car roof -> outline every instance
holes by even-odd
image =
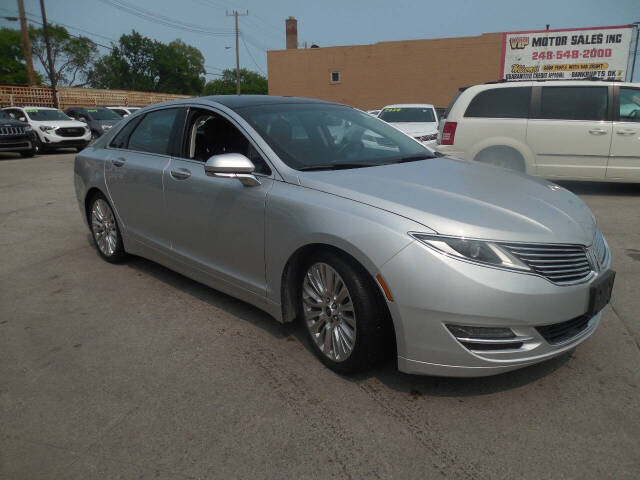
[[[468,89],[478,90],[500,88],[526,87],[539,86],[579,86],[583,87],[604,86],[614,85],[621,86],[625,86],[640,87],[640,83],[636,82],[626,82],[599,80],[590,80],[585,79],[581,80],[549,80],[505,81],[491,82],[469,86]]]
[[[11,108],[17,108],[30,109],[49,110],[59,110],[59,109],[51,107],[33,106],[29,106],[25,105],[27,106],[17,107],[8,107]]]
[[[433,108],[433,104],[412,103],[414,104],[408,103],[404,104],[395,104],[389,105],[382,107],[381,111],[387,108]]]
[[[303,103],[310,104],[328,104],[332,103],[323,100],[299,97],[263,95],[215,95],[213,96],[200,97],[200,100],[206,100],[224,105],[232,109],[258,105],[281,104]]]

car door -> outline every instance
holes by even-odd
[[[116,136],[108,148],[108,155],[105,167],[105,176],[109,194],[120,219],[129,237],[152,247],[170,249],[170,239],[164,203],[163,182],[163,170],[168,166],[175,136],[174,126],[177,122],[178,108],[168,108],[151,111],[144,116],[126,124]]]
[[[270,168],[257,148],[235,121],[218,111],[193,108],[188,113],[181,153],[172,158],[164,176],[166,207],[172,235],[172,248],[186,263],[245,290],[261,295],[266,295],[266,284],[264,250],[265,206],[267,193],[274,182]],[[244,186],[238,179],[213,177],[205,174],[204,163],[213,153],[242,153],[250,158],[256,166],[256,175],[260,182],[257,186]],[[207,119],[217,119],[217,127],[213,128],[213,132],[207,131]],[[215,148],[205,148],[213,142],[212,134],[217,137]]]
[[[616,178],[634,180],[640,180],[640,87],[624,87],[620,86],[616,94],[616,112],[614,113],[613,132],[609,162],[606,174],[607,178]]]
[[[575,178],[604,179],[606,171],[612,135],[612,124],[610,120],[609,97],[609,88],[605,85],[597,86],[547,86],[534,88],[534,108],[527,126],[527,143],[534,153],[538,175],[551,178]]]

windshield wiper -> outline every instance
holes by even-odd
[[[404,157],[394,161],[388,163],[392,164],[403,163],[418,161],[434,158],[437,156],[435,155],[426,155],[422,154],[420,155],[416,155]]]
[[[369,163],[338,163],[334,164],[324,164],[307,166],[299,167],[298,170],[303,171],[330,170],[336,170],[358,168],[377,166],[381,164]]]

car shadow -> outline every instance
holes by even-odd
[[[548,361],[521,369],[489,377],[468,378],[437,377],[406,374],[398,371],[393,352],[386,353],[377,366],[363,374],[348,376],[334,374],[356,384],[361,384],[374,377],[391,390],[414,397],[424,396],[457,397],[487,395],[502,391],[515,389],[534,382],[552,373],[567,363],[573,355],[572,351]],[[263,311],[249,304],[188,278],[161,265],[143,258],[133,256],[122,265],[153,277],[210,305],[265,331],[280,341],[290,341],[293,337],[313,356],[314,351],[301,322],[280,323]],[[97,248],[90,234],[89,240],[93,248]]]
[[[619,196],[640,196],[640,183],[626,183],[604,182],[580,181],[554,181],[554,182],[575,194],[580,195],[596,195]]]

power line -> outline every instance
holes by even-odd
[[[242,34],[241,37],[244,45],[250,57],[253,61],[258,70],[266,77],[267,75],[258,64],[253,56],[246,43],[244,38],[244,34]]]
[[[121,0],[97,0],[105,4],[122,10],[132,15],[144,20],[179,30],[194,33],[211,36],[232,36],[231,32],[227,30],[213,30],[201,25],[178,21],[162,15],[156,14],[148,10],[143,9],[127,3]]]

